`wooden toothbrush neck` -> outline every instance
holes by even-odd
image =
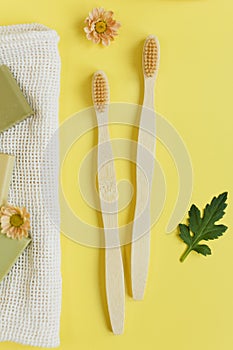
[[[103,126],[108,124],[108,109],[106,106],[106,109],[102,112],[97,111],[96,113],[98,126]]]
[[[153,110],[154,108],[154,96],[155,82],[155,78],[145,78],[144,81],[144,97],[143,106]]]

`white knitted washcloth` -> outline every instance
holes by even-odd
[[[58,184],[58,141],[46,157],[46,165],[43,152],[50,138],[58,127],[58,104],[60,85],[60,59],[58,51],[58,37],[56,32],[40,24],[26,24],[0,27],[0,64],[6,64],[10,69],[31,106],[35,114],[0,134],[0,152],[15,155],[16,159],[8,201],[13,205],[26,207],[30,213],[31,219],[31,232],[32,242],[20,257],[9,273],[0,284],[0,341],[12,341],[35,346],[48,347],[54,347],[59,346],[59,336],[61,297],[60,250]],[[57,226],[52,223],[48,213],[52,210]],[[48,201],[42,200],[46,191]]]

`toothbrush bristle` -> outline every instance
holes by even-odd
[[[108,103],[109,103],[109,93],[107,80],[105,76],[102,72],[96,72],[93,78],[93,99],[94,105],[97,111],[100,112],[104,112]]]
[[[144,59],[143,65],[144,63],[144,74],[148,77],[153,77],[156,72],[158,71],[159,59],[159,43],[157,39],[153,36],[149,36],[146,40],[144,46],[144,51],[143,55]]]

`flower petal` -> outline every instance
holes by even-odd
[[[99,14],[99,10],[96,8],[95,7],[92,11],[93,19],[94,19],[98,18]]]
[[[112,29],[118,30],[121,26],[122,25],[118,22],[117,22],[112,25]]]
[[[110,41],[108,37],[104,37],[103,39],[102,37],[102,44],[105,46],[109,46],[110,42]]]
[[[101,7],[97,9],[98,11],[99,16],[103,16],[101,15],[105,14],[105,12],[104,8]]]
[[[94,36],[93,39],[94,43],[98,44],[99,42],[100,44],[100,37],[98,36],[99,37]]]
[[[89,17],[92,21],[93,19],[93,11],[89,12]],[[87,18],[88,18],[88,17],[87,16]]]
[[[84,31],[85,33],[89,33],[90,31],[89,27],[84,27]]]
[[[3,228],[2,226],[1,233],[6,234],[9,230],[11,227],[10,225]]]
[[[109,20],[107,19],[111,20],[114,13],[113,11],[105,11],[103,16],[105,20]]]

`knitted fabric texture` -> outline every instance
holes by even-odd
[[[31,219],[31,232],[32,242],[20,257],[9,273],[0,284],[0,341],[12,341],[34,346],[49,347],[59,346],[59,335],[61,296],[60,252],[58,183],[58,141],[54,143],[48,154],[44,158],[44,151],[50,139],[58,127],[58,104],[60,85],[60,59],[58,51],[58,37],[56,32],[42,25],[36,24],[26,24],[0,27],[0,64],[6,64],[10,69],[31,106],[35,114],[0,134],[0,152],[15,155],[16,159],[8,200],[10,204],[17,206],[25,206],[30,213]],[[49,212],[53,212],[56,224],[50,219]],[[49,200],[45,203],[44,192]]]

